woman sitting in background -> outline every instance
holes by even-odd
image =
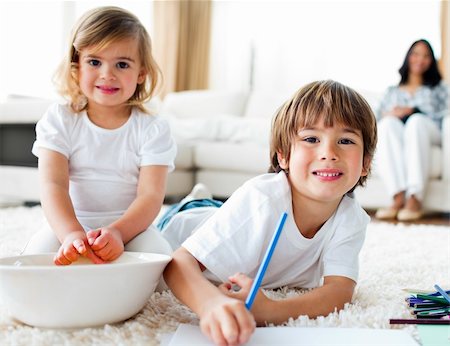
[[[411,221],[419,219],[423,216],[422,204],[429,175],[431,159],[431,145],[440,145],[442,120],[444,116],[448,111],[448,88],[441,79],[432,47],[428,41],[422,39],[413,43],[409,49],[399,71],[401,78],[399,85],[389,87],[384,96],[378,112],[379,122],[378,126],[379,136],[376,164],[381,168],[379,172],[393,201],[391,207],[379,209],[375,216],[380,219],[392,219],[396,218],[401,221]]]

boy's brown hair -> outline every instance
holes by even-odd
[[[159,68],[152,55],[151,40],[145,28],[136,16],[122,8],[111,6],[106,6],[93,9],[85,13],[78,21],[73,29],[67,53],[56,72],[54,80],[60,94],[68,99],[73,112],[78,112],[87,109],[87,99],[81,92],[78,81],[78,74],[79,54],[82,49],[93,46],[99,50],[105,48],[112,43],[131,38],[137,40],[140,60],[142,67],[146,72],[146,80],[137,86],[135,93],[128,101],[129,105],[137,106],[141,111],[147,111],[142,104],[150,99],[158,83],[161,73]]]
[[[289,162],[292,145],[299,129],[316,124],[319,119],[323,118],[324,126],[331,126],[335,123],[342,124],[361,131],[364,145],[363,163],[370,174],[370,164],[375,152],[377,140],[377,131],[376,118],[368,103],[361,95],[351,88],[332,80],[325,80],[310,83],[300,89],[279,109],[272,122],[270,150],[271,165],[268,172],[278,172],[282,170],[278,161],[277,153],[282,153],[283,157]],[[361,176],[355,187],[359,185],[363,186],[368,176]]]

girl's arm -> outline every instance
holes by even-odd
[[[57,152],[47,149],[39,148],[39,158],[38,162],[39,170],[41,202],[45,215],[50,225],[60,242],[63,243],[66,236],[72,232],[84,232],[83,228],[76,218],[73,206],[69,194],[69,167],[67,158],[63,155]]]
[[[223,293],[203,276],[202,271],[204,268],[187,250],[182,247],[173,253],[173,259],[166,267],[164,273],[164,278],[167,284],[177,298],[183,303],[192,309],[200,318],[200,327],[203,333],[209,337],[216,344],[228,345],[231,344],[235,345],[247,342],[254,330],[255,324],[253,317],[246,308],[244,302],[238,299],[232,298]]]
[[[272,300],[267,297],[260,291],[257,296],[251,310],[258,324],[263,325],[267,323],[281,324],[291,318],[296,318],[301,315],[306,315],[313,319],[319,316],[326,316],[336,309],[341,311],[345,304],[351,302],[351,300],[356,283],[351,279],[341,276],[325,276],[323,286],[317,288],[305,294],[281,300]],[[230,281],[243,288],[238,294],[231,291],[226,295],[235,296],[245,301],[253,280],[242,274],[237,274],[230,278]],[[227,287],[222,287],[223,291]]]
[[[38,161],[40,182],[41,204],[47,219],[52,229],[61,243],[61,245],[54,259],[55,264],[62,265],[67,265],[77,260],[81,254],[89,258],[95,263],[103,263],[103,261],[94,254],[88,244],[86,234],[83,228],[76,218],[74,210],[69,194],[69,174],[68,161],[66,157],[59,153],[48,149],[40,148]]]
[[[139,178],[137,188],[137,194],[136,198],[128,208],[124,215],[109,226],[119,231],[123,242],[125,244],[137,235],[148,228],[148,227],[154,220],[160,211],[165,195],[166,185],[168,170],[167,166],[158,166],[145,166],[140,168]]]

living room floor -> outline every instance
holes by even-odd
[[[399,223],[415,225],[437,225],[450,226],[450,213],[436,212],[428,213],[423,217],[419,220],[410,222],[400,222],[395,220],[389,221],[383,220],[382,222],[387,222],[393,224],[399,224]],[[375,215],[376,210],[366,210],[371,217],[373,222],[378,223],[382,221],[376,219],[374,215]]]
[[[381,221],[375,218],[375,214],[376,210],[366,210],[371,217],[373,223],[387,222],[395,225],[401,223],[413,225],[435,225],[450,226],[450,213],[438,212],[433,212],[427,213],[424,217],[419,220],[410,222],[399,222],[395,220],[389,221],[385,220]],[[30,207],[40,204],[38,203],[26,203],[25,205]],[[171,203],[166,202],[163,208],[168,206],[168,204],[175,203],[175,201],[171,201]]]

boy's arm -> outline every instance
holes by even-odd
[[[258,304],[258,297],[253,307],[252,311],[258,324],[266,322],[278,324],[286,321],[291,317],[294,319],[301,315],[306,315],[312,318],[319,316],[326,316],[336,309],[341,311],[345,304],[351,301],[351,300],[356,283],[351,279],[341,276],[325,276],[323,286],[317,288],[305,294],[281,300],[271,300],[262,296],[260,300],[261,304]]]
[[[145,166],[140,168],[139,178],[137,188],[137,195],[135,199],[128,208],[122,217],[121,217],[109,226],[119,231],[123,242],[125,244],[148,227],[154,220],[158,214],[162,206],[165,194],[168,170],[168,166],[158,166]]]
[[[253,332],[255,327],[255,322],[251,313],[247,310],[243,301],[229,297],[223,293],[203,276],[202,271],[204,268],[187,250],[182,247],[173,253],[173,259],[166,267],[164,273],[164,278],[167,284],[177,298],[183,303],[192,309],[200,318],[200,327],[203,333],[209,337],[216,344],[238,344],[245,343]]]

